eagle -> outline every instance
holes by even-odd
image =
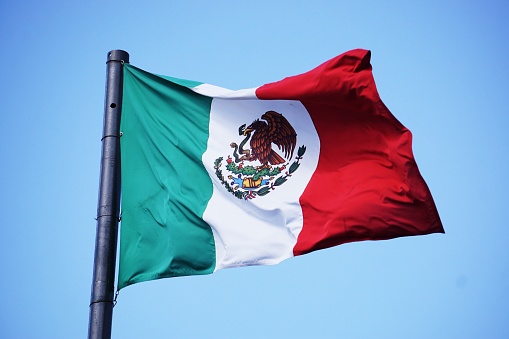
[[[257,119],[250,124],[242,134],[247,135],[253,132],[250,142],[251,152],[247,160],[252,161],[257,160],[263,165],[260,167],[269,167],[269,164],[274,165],[283,164],[286,160],[272,149],[272,144],[278,145],[279,150],[283,151],[286,159],[291,159],[296,145],[296,133],[294,129],[283,115],[274,111],[268,111],[261,116],[264,121]]]

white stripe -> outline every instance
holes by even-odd
[[[203,217],[212,226],[216,248],[216,270],[224,268],[252,265],[264,265],[275,264],[293,256],[293,247],[302,228],[303,219],[299,199],[317,166],[319,151],[319,140],[310,117],[304,106],[299,101],[254,100],[236,100],[214,99],[211,106],[210,135],[208,149],[203,156],[202,160],[212,179],[214,186],[213,193]],[[214,161],[219,157],[225,158],[233,153],[229,143],[235,142],[239,145],[244,137],[238,135],[238,127],[243,124],[249,125],[253,120],[261,118],[262,114],[272,109],[284,115],[297,132],[297,146],[294,152],[295,158],[299,146],[305,145],[307,149],[299,168],[283,185],[277,187],[265,196],[259,196],[250,200],[240,200],[229,193],[215,174]],[[229,173],[223,164],[221,169],[226,181]],[[245,162],[245,165],[258,166],[259,162]],[[249,150],[249,142],[244,148]],[[274,150],[278,151],[277,146],[273,145]]]
[[[247,89],[239,90],[231,90],[216,86],[208,84],[202,84],[198,86],[191,89],[197,93],[207,96],[216,98],[235,99],[255,99],[256,97],[255,92],[256,88]]]

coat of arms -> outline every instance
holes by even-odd
[[[261,120],[257,119],[248,126],[244,124],[238,128],[238,136],[244,136],[243,140],[238,144],[234,142],[230,144],[232,151],[223,162],[224,157],[217,158],[214,163],[214,167],[216,175],[227,190],[240,199],[249,199],[266,195],[279,186],[285,183],[292,174],[299,168],[301,160],[306,150],[304,145],[298,148],[297,155],[293,158],[297,140],[297,135],[293,127],[283,115],[274,111],[268,111],[261,116]],[[221,168],[224,162],[225,168],[229,173],[225,179]],[[273,149],[273,144],[277,146],[281,154]],[[248,142],[250,148],[244,148]]]

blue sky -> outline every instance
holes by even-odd
[[[381,97],[396,117],[413,132],[414,155],[432,192],[447,234],[348,244],[291,259],[275,266],[224,270],[209,276],[174,278],[138,284],[122,289],[113,317],[113,338],[508,338],[509,233],[505,216],[508,208],[508,112],[509,4],[501,1],[369,1],[359,2],[319,1],[196,2],[186,1],[5,1],[0,1],[0,153],[3,159],[0,168],[1,229],[0,250],[2,305],[0,312],[0,338],[81,338],[87,334],[93,259],[107,51],[120,48],[129,52],[132,64],[155,73],[205,82],[232,89],[249,88],[307,71],[337,54],[358,47],[371,50],[374,74]]]

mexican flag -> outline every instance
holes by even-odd
[[[202,83],[152,74],[124,63],[123,98],[121,128],[122,219],[121,224],[118,289],[136,283],[160,278],[211,273],[219,269],[252,265],[272,265],[291,257],[353,241],[376,240],[444,232],[438,213],[428,187],[420,174],[412,153],[412,135],[391,113],[380,99],[372,74],[369,51],[357,49],[342,54],[306,73],[251,89],[234,91]]]

